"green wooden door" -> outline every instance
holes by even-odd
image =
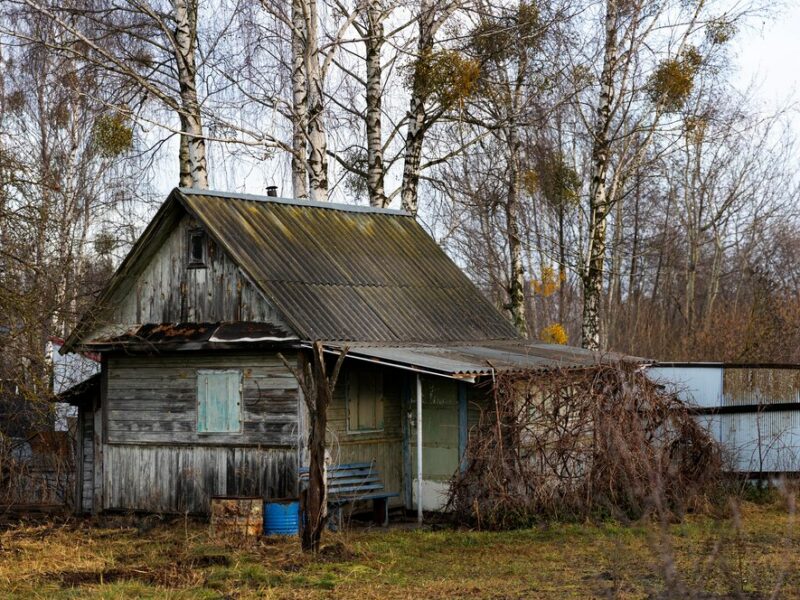
[[[440,378],[424,378],[422,387],[423,397],[422,423],[423,437],[423,479],[430,481],[447,481],[456,473],[459,463],[459,422],[457,382]]]

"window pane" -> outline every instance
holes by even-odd
[[[379,430],[383,428],[383,387],[382,374],[379,370],[365,369],[350,371],[348,378],[347,394],[348,430],[353,431],[362,431]]]
[[[203,248],[202,244],[203,240],[201,234],[193,234],[191,240],[192,241],[191,248],[191,257],[193,261],[198,261],[198,262],[203,260]]]

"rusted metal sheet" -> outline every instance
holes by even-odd
[[[264,499],[260,497],[238,497],[216,496],[211,498],[211,515],[210,520],[213,532],[218,535],[253,537],[257,537],[263,532],[263,511]]]
[[[280,326],[272,323],[252,322],[212,323],[190,323],[151,323],[133,327],[123,333],[88,341],[84,346],[105,351],[116,350],[177,348],[212,349],[216,347],[255,343],[274,344],[298,340],[293,334]]]
[[[304,202],[184,189],[173,193],[171,197],[181,202],[275,305],[302,339],[427,342],[468,341],[516,338],[516,333],[508,321],[489,303],[412,216],[402,212],[324,203]]]

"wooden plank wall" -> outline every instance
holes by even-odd
[[[154,512],[207,514],[210,509],[210,497],[216,495],[242,495],[278,498],[296,496],[297,466],[295,449],[205,446],[120,445],[110,444],[106,446],[104,477],[104,509],[123,510],[142,510]]]
[[[105,442],[103,446],[102,499],[94,504],[104,509],[207,513],[211,495],[260,495],[266,498],[296,496],[299,384],[275,354],[200,354],[154,357],[116,356],[107,359],[107,385],[102,412],[105,418]],[[197,433],[197,369],[241,369],[243,386],[243,429],[241,433]]]
[[[400,505],[404,503],[402,495],[403,487],[402,416],[401,403],[404,373],[396,369],[385,368],[367,363],[357,363],[359,368],[374,368],[383,370],[384,401],[384,430],[377,432],[351,433],[347,431],[346,393],[348,372],[353,368],[354,361],[346,361],[342,369],[328,414],[329,437],[328,442],[333,462],[341,464],[345,463],[375,461],[380,472],[387,491],[401,493],[401,496],[390,500],[391,505]]]
[[[94,433],[93,426],[94,416],[92,411],[81,408],[79,418],[81,429],[80,441],[79,445],[80,449],[80,453],[78,471],[80,475],[79,485],[80,495],[77,497],[80,503],[77,507],[81,513],[91,512],[92,508],[93,494],[94,470]]]
[[[108,393],[106,408],[107,438],[108,443],[163,444],[223,444],[296,447],[298,429],[298,383],[275,354],[233,354],[193,355],[146,357],[122,356],[109,358]],[[243,377],[243,424],[241,433],[197,433],[197,369],[241,369]]]
[[[102,319],[103,325],[85,338],[90,339],[103,336],[104,332],[119,331],[121,326],[149,323],[244,321],[269,322],[290,330],[276,310],[246,278],[237,266],[222,249],[208,238],[207,268],[188,268],[188,231],[198,225],[189,215],[185,215],[169,235],[141,272],[134,276],[131,284],[123,286],[110,302],[109,313]]]

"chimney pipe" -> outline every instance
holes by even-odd
[[[273,185],[271,185],[266,187],[267,196],[270,197],[277,197],[277,186]]]

